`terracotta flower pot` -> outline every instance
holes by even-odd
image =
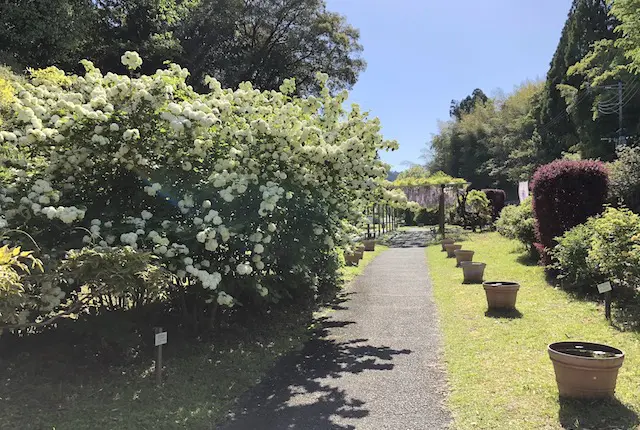
[[[451,258],[455,257],[454,251],[456,250],[460,250],[462,247],[462,245],[456,244],[446,244],[444,245],[446,252],[447,250],[447,258]]]
[[[344,257],[346,265],[357,266],[359,262],[360,259],[357,257],[355,253],[350,253],[344,252]]]
[[[484,271],[486,267],[486,263],[467,261],[463,261],[458,265],[463,269],[464,283],[482,283],[483,279]]]
[[[441,240],[442,249],[443,253],[445,250],[446,252],[445,245],[449,244],[453,244],[455,242],[454,239],[446,238]]]
[[[368,240],[364,240],[363,243],[365,249],[363,250],[368,251],[374,251],[375,249],[375,239],[370,239]]]
[[[457,261],[456,267],[460,267],[460,263],[464,261],[472,261],[474,253],[474,251],[470,250],[464,250],[460,249],[458,250],[454,250],[454,254],[456,258],[456,263]]]
[[[515,309],[515,305],[518,291],[520,287],[519,283],[508,281],[488,281],[483,283],[483,285],[486,295],[487,302],[489,309]]]
[[[586,342],[577,342],[561,342],[553,343],[548,346],[548,353],[553,364],[560,396],[583,398],[592,398],[609,397],[614,395],[618,372],[624,361],[624,353],[619,349],[605,345]]]

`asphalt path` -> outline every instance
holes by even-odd
[[[354,281],[319,321],[317,332],[301,351],[281,359],[265,379],[241,398],[235,411],[221,428],[227,430],[280,430],[291,429],[310,430],[351,429],[435,430],[448,428],[451,418],[445,405],[446,389],[445,373],[441,358],[441,342],[435,306],[423,248],[392,248],[378,255]]]

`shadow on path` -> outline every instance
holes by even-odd
[[[410,354],[410,350],[396,350],[388,347],[370,345],[367,339],[355,339],[340,341],[323,338],[329,334],[329,329],[344,327],[355,323],[351,321],[334,321],[325,317],[318,320],[320,327],[312,340],[307,343],[301,352],[286,357],[280,360],[269,377],[240,399],[240,408],[219,428],[228,430],[238,429],[355,429],[355,426],[333,422],[332,417],[356,419],[366,417],[369,413],[364,401],[348,396],[345,391],[331,384],[331,379],[338,379],[347,374],[357,374],[367,371],[388,371],[394,368],[392,361],[395,355]]]

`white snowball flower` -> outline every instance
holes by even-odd
[[[123,65],[125,65],[128,69],[132,70],[136,70],[141,66],[143,61],[138,53],[134,51],[126,51],[121,57],[121,61]]]
[[[249,263],[240,263],[242,264],[238,264],[236,268],[236,272],[241,275],[247,275],[251,273],[252,272],[252,268]]]
[[[233,305],[233,297],[224,292],[220,292],[218,295],[217,299],[217,303],[222,306],[222,305],[230,307],[234,306]]]
[[[196,234],[196,240],[201,243],[205,243],[205,242],[207,239],[207,235],[205,231],[201,231]]]

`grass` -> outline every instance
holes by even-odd
[[[113,331],[122,334],[124,345],[136,344],[136,358],[121,362],[93,351],[106,350],[95,346],[101,339],[91,339],[91,327],[83,334],[74,336],[54,330],[39,336],[22,339],[3,337],[0,348],[0,429],[84,429],[88,428],[147,429],[211,429],[223,419],[241,394],[256,384],[272,367],[280,356],[302,348],[312,332],[318,309],[282,308],[244,324],[230,325],[210,339],[189,339],[169,330],[169,342],[164,348],[165,381],[160,389],[155,386],[153,370],[154,348],[150,341],[153,333],[144,334],[137,342],[131,342],[127,328],[109,327]],[[375,252],[366,252],[359,266],[340,269],[346,284],[354,279],[374,257],[386,248],[377,245]]]
[[[487,310],[484,291],[481,285],[462,285],[462,270],[455,268],[455,260],[446,258],[439,245],[427,248],[427,256],[444,337],[444,355],[448,372],[450,391],[448,402],[454,416],[454,428],[465,429],[635,429],[640,423],[640,392],[637,387],[640,376],[640,335],[635,332],[621,332],[612,327],[604,318],[604,310],[600,304],[579,300],[547,284],[542,267],[518,263],[522,251],[517,243],[503,238],[496,233],[470,234],[462,248],[475,250],[474,261],[486,262],[485,280],[514,280],[520,283],[516,313],[508,315],[484,314]],[[609,344],[626,352],[625,362],[619,374],[615,399],[593,401],[559,400],[553,368],[546,350],[548,343],[564,340],[584,340]]]

